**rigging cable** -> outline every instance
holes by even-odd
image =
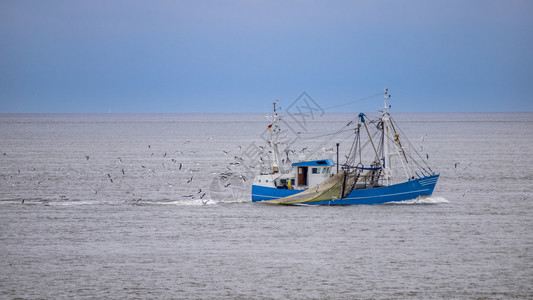
[[[377,94],[369,96],[355,100],[340,104],[325,108],[324,110],[329,110],[331,109],[356,103],[371,99],[382,95],[382,92],[377,93]]]
[[[422,157],[419,152],[418,152],[414,146],[403,132],[400,127],[396,126],[399,130],[399,131],[407,142],[409,146],[412,150],[418,157],[423,163],[425,166],[427,168],[431,170],[428,164]],[[427,172],[424,167],[419,164],[418,160],[414,159],[409,153],[406,154],[417,164],[420,169],[425,171]],[[395,123],[397,122],[391,118],[391,121]]]

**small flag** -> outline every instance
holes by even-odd
[[[269,131],[272,127],[272,124],[270,124],[267,128]]]

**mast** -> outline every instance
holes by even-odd
[[[382,150],[383,170],[383,185],[391,185],[392,181],[391,156],[394,154],[390,152],[390,141],[392,141],[391,135],[390,120],[388,110],[390,109],[390,105],[387,105],[387,100],[391,97],[388,93],[387,87],[384,91],[384,106],[381,119],[382,120],[383,140]]]
[[[272,169],[273,173],[279,172],[284,173],[284,169],[281,160],[281,156],[279,150],[278,143],[279,145],[278,138],[280,129],[278,123],[280,118],[276,110],[276,105],[279,101],[277,98],[273,103],[273,115],[267,117],[271,123],[268,127],[269,135],[268,139],[268,143],[272,150]]]
[[[399,135],[392,124],[391,118],[388,111],[392,106],[387,105],[387,101],[392,96],[388,93],[388,89],[385,89],[384,94],[384,109],[382,114],[383,134],[383,159],[384,169],[383,184],[388,185],[392,184],[392,173],[391,158],[393,155],[397,155],[407,178],[411,177],[406,155],[402,146],[399,140]]]

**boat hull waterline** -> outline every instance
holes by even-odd
[[[313,205],[363,205],[382,204],[394,202],[398,202],[415,199],[422,196],[431,196],[439,178],[439,174],[413,179],[409,181],[392,185],[369,189],[360,189],[351,191],[346,197],[342,198],[328,200],[293,203],[295,202],[284,203],[283,198],[291,196],[303,192],[299,190],[292,190],[272,188],[252,185],[252,202],[259,202],[292,205],[298,204]]]

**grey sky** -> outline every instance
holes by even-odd
[[[268,112],[273,98],[289,104],[304,90],[323,106],[330,107],[353,101],[351,105],[342,106],[333,111],[375,111],[381,104],[381,97],[355,101],[378,94],[387,86],[393,95],[393,108],[397,111],[533,111],[533,102],[528,96],[533,74],[533,17],[533,1],[186,1],[4,1],[0,2],[0,112],[141,112]]]

